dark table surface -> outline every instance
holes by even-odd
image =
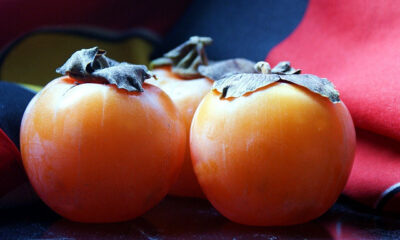
[[[0,239],[141,239],[148,239],[152,240],[159,239],[400,239],[400,216],[380,215],[366,208],[360,206],[342,196],[338,201],[329,211],[319,218],[311,222],[305,224],[287,227],[250,227],[233,223],[222,216],[205,200],[185,198],[167,197],[161,203],[141,217],[128,222],[107,224],[85,224],[71,222],[62,218],[53,212],[43,204],[38,204],[22,208],[0,211]]]

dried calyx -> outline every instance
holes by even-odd
[[[228,77],[235,74],[244,73],[256,73],[254,66],[255,62],[246,59],[240,58],[236,58],[234,59],[224,60],[222,61],[214,62],[207,66],[201,65],[198,69],[201,75],[215,81]]]
[[[115,85],[119,88],[132,92],[133,91],[142,92],[143,90],[142,83],[147,79],[153,76],[145,65],[135,65],[123,62],[121,63],[109,58],[105,56],[106,51],[95,47],[88,49],[83,49],[76,52],[69,58],[63,66],[57,68],[56,72],[63,75],[68,75],[73,78],[77,79],[84,82],[92,82],[99,79],[109,84]]]
[[[205,50],[205,46],[211,45],[212,41],[211,37],[207,37],[191,36],[190,39],[172,50],[166,53],[160,58],[154,60],[150,63],[151,68],[165,66],[172,66],[172,72],[184,78],[192,78],[201,77],[201,75],[198,71],[198,67],[201,65],[208,65],[208,61]]]
[[[221,93],[221,98],[238,97],[242,96],[247,93],[252,92],[258,89],[279,81],[283,81],[292,83],[306,88],[313,92],[325,97],[329,98],[331,102],[335,103],[340,102],[339,94],[332,83],[325,78],[321,78],[311,74],[301,74],[300,70],[292,68],[288,61],[278,63],[272,70],[270,66],[267,62],[258,62],[255,66],[255,68],[258,73],[242,73],[229,76],[214,82],[213,89],[214,89]]]

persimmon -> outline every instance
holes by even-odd
[[[209,63],[204,47],[212,43],[212,39],[208,37],[202,37],[194,36],[176,48],[168,52],[162,57],[154,60],[151,64],[153,73],[157,76],[157,80],[153,79],[145,80],[149,83],[159,87],[166,92],[173,101],[184,119],[187,139],[189,139],[190,127],[193,115],[198,105],[202,99],[210,90],[214,80],[221,78],[222,74],[252,71],[254,63],[245,59],[231,59],[210,64]],[[178,178],[169,191],[170,194],[179,196],[196,197],[205,197],[201,189],[194,174],[190,156],[190,150],[187,144],[184,163]]]
[[[161,89],[142,82],[152,76],[144,66],[115,62],[104,56],[104,52],[96,48],[77,51],[58,72],[67,75],[53,80],[38,93],[26,109],[21,126],[21,150],[24,167],[35,190],[43,201],[56,212],[68,219],[81,222],[113,222],[131,219],[142,214],[154,206],[167,194],[168,190],[177,177],[183,161],[186,140],[184,125],[179,113],[172,101]]]
[[[271,70],[267,63],[260,63],[256,66],[261,73],[255,74],[238,74],[214,82],[213,90],[208,93],[200,104],[194,116],[191,128],[190,142],[191,156],[195,173],[207,198],[218,211],[232,221],[243,224],[260,226],[289,225],[303,223],[320,216],[332,206],[344,188],[352,167],[355,149],[355,129],[350,114],[333,85],[328,80],[309,74],[300,74],[298,70],[291,68],[288,62],[282,62]]]

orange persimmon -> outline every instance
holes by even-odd
[[[264,74],[241,74],[220,80],[214,84],[213,90],[207,94],[198,107],[192,122],[190,140],[191,155],[195,173],[202,188],[208,199],[218,211],[232,221],[243,224],[263,226],[296,224],[306,222],[319,216],[330,208],[343,190],[351,170],[355,149],[355,130],[350,114],[343,102],[339,100],[337,92],[328,81],[309,74],[297,74],[297,70],[283,68],[284,63],[276,67],[274,71],[267,70]]]
[[[171,185],[175,180],[182,165],[185,147],[185,129],[179,113],[170,98],[159,88],[142,82],[149,77],[146,67],[110,61],[111,67],[102,66],[110,60],[100,57],[104,53],[95,48],[86,50],[94,52],[95,60],[90,63],[82,62],[83,68],[76,72],[74,67],[58,71],[70,75],[53,80],[37,94],[26,109],[21,126],[21,148],[23,163],[32,185],[42,200],[56,212],[68,219],[81,222],[112,222],[132,219],[144,213],[158,203],[167,193]],[[127,68],[121,72],[119,68]]]
[[[231,74],[239,72],[254,72],[253,67],[254,63],[245,59],[232,59],[215,62],[209,65],[205,50],[205,46],[212,42],[211,38],[194,36],[181,45],[167,53],[162,57],[155,60],[151,63],[153,68],[152,72],[157,76],[157,80],[151,79],[147,80],[147,82],[159,87],[167,93],[177,107],[183,118],[185,123],[187,140],[189,139],[190,131],[190,127],[194,113],[201,100],[210,90],[214,80],[218,80],[222,76],[226,74]],[[169,191],[170,194],[179,196],[196,197],[204,197],[193,170],[192,162],[190,156],[190,152],[189,145],[187,145],[184,162],[178,178]]]
[[[168,94],[168,95],[172,100],[183,117],[186,130],[186,137],[188,142],[190,130],[190,127],[194,113],[198,105],[202,99],[210,90],[212,85],[212,81],[206,78],[201,78],[190,80],[184,80],[170,71],[171,67],[166,66],[157,68],[151,71],[156,75],[158,80],[154,80],[146,81],[149,83],[159,87]],[[201,189],[194,174],[191,160],[189,146],[187,146],[185,152],[185,158],[178,178],[169,191],[170,194],[179,196],[198,197],[205,197]]]
[[[202,98],[210,91],[212,84],[211,80],[200,75],[197,69],[198,65],[207,65],[207,60],[203,46],[210,44],[212,40],[206,37],[193,37],[178,48],[172,50],[171,52],[179,52],[179,59],[174,59],[175,63],[170,60],[167,53],[167,57],[160,58],[152,62],[153,67],[152,72],[157,76],[157,80],[150,79],[145,81],[160,88],[168,94],[178,109],[184,119],[186,130],[186,138],[189,139],[190,127],[193,115]],[[182,168],[177,180],[172,186],[169,193],[173,195],[192,197],[205,197],[201,189],[194,174],[190,156],[189,146],[186,147],[185,153],[185,157]],[[189,59],[184,57],[190,54],[198,57]],[[178,61],[194,61],[189,63],[179,64]],[[178,65],[183,67],[176,67]],[[185,46],[183,49],[181,46]]]

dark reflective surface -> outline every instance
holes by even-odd
[[[393,239],[400,238],[400,217],[392,216],[380,216],[369,210],[361,207],[343,197],[325,214],[319,218],[306,224],[287,227],[252,227],[236,224],[224,218],[205,200],[168,197],[160,203],[160,204],[140,218],[128,222],[108,224],[86,224],[76,223],[63,219],[41,204],[29,207],[10,210],[0,212],[0,239],[130,239],[256,239],[383,239],[388,238]]]

